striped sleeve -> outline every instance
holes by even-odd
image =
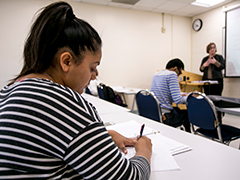
[[[49,81],[40,79],[29,79],[17,83],[9,87],[2,89],[0,95],[0,179],[97,179],[148,179],[150,175],[150,166],[147,160],[142,157],[136,157],[130,160],[125,159],[124,157],[115,145],[100,119],[94,107],[86,101],[77,93],[67,88]]]
[[[185,103],[185,101],[182,95],[181,94],[181,93],[178,80],[177,74],[171,74],[169,78],[169,84],[170,92],[172,96],[172,98],[174,102],[174,103],[178,104],[183,103]]]
[[[181,95],[178,79],[177,75],[175,72],[167,70],[163,70],[163,71],[158,72],[154,75],[151,86],[151,91],[154,93],[162,107],[164,107],[168,109],[172,109],[172,104],[173,102],[177,104],[184,103],[185,103],[186,100]]]
[[[64,160],[80,173],[85,179],[141,179],[148,179],[150,175],[150,166],[148,162],[145,158],[141,157],[136,157],[129,162],[122,154],[115,145],[110,136],[106,130],[104,126],[99,123],[94,123],[84,129],[78,137],[73,140],[69,146],[68,150],[66,152]]]

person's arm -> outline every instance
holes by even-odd
[[[136,152],[135,156],[142,156],[146,158],[149,162],[149,164],[151,159],[152,153],[152,144],[150,139],[145,136],[142,136],[137,142],[136,140],[134,145]]]
[[[186,103],[186,96],[182,96],[181,93],[178,80],[177,74],[171,74],[169,81],[169,87],[172,98],[174,103],[177,104],[182,104]]]
[[[136,151],[136,156],[135,156],[128,160],[124,158],[122,154],[116,146],[110,135],[102,123],[93,123],[82,130],[80,134],[75,138],[71,142],[66,151],[64,161],[74,168],[85,179],[132,179],[134,176],[137,179],[148,179],[150,175],[150,163],[149,150],[145,149],[151,149],[150,141],[143,137],[133,145],[137,146]],[[116,135],[115,132],[113,136],[118,136],[118,132]]]
[[[202,72],[204,72],[204,69],[209,66],[210,62],[209,64],[208,57],[206,57],[204,58],[203,59],[201,63],[200,70]]]
[[[108,130],[108,131],[117,147],[121,149],[126,155],[127,153],[126,145],[127,146],[134,146],[136,151],[136,155],[134,156],[141,156],[145,157],[150,163],[150,159],[152,154],[152,147],[151,140],[145,136],[142,136],[139,140],[131,138],[127,138],[123,136],[117,132],[113,130]]]
[[[128,160],[124,156],[114,142],[116,142],[120,148],[126,145],[126,146],[133,143],[118,133],[116,132],[111,132],[109,134],[99,117],[94,107],[86,101],[82,101],[84,104],[82,108],[87,107],[86,112],[79,112],[79,118],[77,122],[88,122],[70,142],[65,151],[64,157],[64,161],[77,171],[84,179],[133,179],[134,177],[137,179],[149,179],[151,171],[150,165],[147,153],[141,153],[142,156],[138,155],[133,157]],[[80,118],[87,112],[84,119]],[[136,143],[140,143],[143,141],[139,141]],[[81,108],[78,108],[78,112]],[[94,118],[98,118],[95,121]],[[150,147],[150,145],[146,145]]]
[[[216,55],[216,56],[211,58],[210,61],[210,63],[216,66],[219,70],[223,70],[225,68],[225,64],[224,59],[221,55]]]

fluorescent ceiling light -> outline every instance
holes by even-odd
[[[194,2],[190,4],[199,6],[208,7],[213,6],[222,2],[226,0],[197,0]]]

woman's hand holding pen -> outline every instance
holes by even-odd
[[[140,135],[137,138],[138,140],[134,145],[136,153],[135,157],[136,156],[142,156],[146,158],[149,162],[150,164],[150,161],[152,153],[152,146],[151,139],[150,139],[145,136],[141,136],[143,135],[143,132],[145,125],[144,123],[141,127],[140,131]]]
[[[143,136],[140,139],[138,136],[137,140],[138,139],[134,145],[136,153],[135,157],[136,156],[142,156],[146,158],[149,162],[150,164],[150,161],[152,153],[152,146],[151,139],[147,138],[149,137]]]

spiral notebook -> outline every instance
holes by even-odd
[[[173,156],[182,153],[186,152],[191,150],[192,149],[188,146],[171,139],[164,136],[159,132],[146,126],[145,126],[143,135],[144,135],[151,139],[152,143],[152,150],[151,167],[152,171],[161,171],[176,170],[180,170],[180,168],[176,162]],[[126,137],[133,138],[133,137],[137,137],[138,134],[139,136],[139,132],[141,125],[142,124],[135,122],[137,121],[128,121],[129,122],[108,126],[107,127],[108,130],[114,130]],[[126,158],[130,158],[134,156],[135,154],[135,148],[133,147],[127,147],[128,152],[125,156]]]

